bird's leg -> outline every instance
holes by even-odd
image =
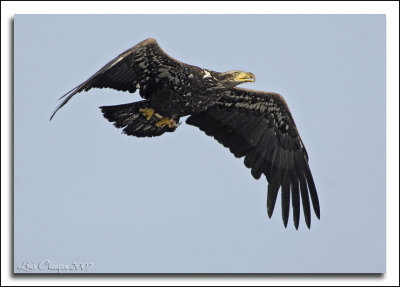
[[[159,127],[163,127],[167,125],[168,125],[169,128],[174,128],[178,126],[175,121],[175,120],[165,117],[163,117],[158,114],[155,115],[160,118],[160,121],[156,122],[156,126]]]
[[[146,119],[149,120],[150,120],[155,112],[152,108],[140,108],[139,110],[145,117],[146,115]]]
[[[175,120],[165,117],[164,117],[157,113],[155,113],[154,109],[150,108],[142,108],[138,110],[145,116],[147,120],[150,120],[153,116],[153,115],[159,119],[160,120],[156,122],[156,126],[158,127],[162,127],[167,126],[170,128],[174,128],[177,127]]]

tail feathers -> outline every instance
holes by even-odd
[[[139,137],[148,137],[159,136],[166,132],[172,132],[177,128],[169,128],[168,126],[160,127],[155,126],[158,119],[153,116],[149,121],[138,109],[149,107],[147,101],[140,101],[137,102],[126,104],[111,106],[104,106],[100,107],[104,117],[109,121],[114,123],[114,126],[118,128],[123,128],[123,133],[134,136]]]

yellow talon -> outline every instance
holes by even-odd
[[[156,126],[159,127],[163,127],[167,125],[168,125],[169,129],[170,128],[176,127],[176,124],[174,120],[172,119],[170,119],[165,117],[160,120],[161,121],[156,122]]]
[[[155,112],[152,108],[143,108],[139,109],[140,113],[141,111],[143,115],[147,117],[145,118],[148,120],[150,120]]]
[[[155,113],[154,109],[150,108],[140,108],[139,111],[140,112],[145,116],[146,116],[146,119],[149,120],[151,119],[153,115],[160,119],[160,120],[156,122],[156,126],[159,127],[163,127],[167,126],[170,128],[172,128],[177,127],[176,122],[172,119],[165,117],[162,116],[157,113]]]

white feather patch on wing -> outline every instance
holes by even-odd
[[[211,75],[209,71],[205,70],[204,71],[203,69],[204,73],[203,79],[209,77],[211,77]]]

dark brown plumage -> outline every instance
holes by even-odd
[[[182,63],[172,58],[162,51],[154,39],[148,39],[119,55],[86,81],[63,96],[65,98],[57,108],[51,117],[76,94],[94,88],[109,88],[134,93],[137,89],[144,100],[123,105],[101,107],[104,116],[118,128],[123,128],[124,133],[137,137],[158,136],[175,130],[181,117],[190,115],[186,123],[197,127],[226,147],[237,157],[244,157],[244,165],[251,169],[252,176],[258,180],[263,173],[268,181],[267,207],[268,217],[272,216],[279,189],[281,190],[282,214],[284,225],[287,225],[291,202],[293,211],[294,226],[298,229],[300,214],[300,197],[307,226],[311,225],[310,197],[316,216],[320,217],[319,203],[315,184],[308,163],[308,156],[286,102],[279,94],[238,88],[234,86],[244,82],[252,82],[255,78],[253,74],[239,71],[232,71],[221,73]]]

